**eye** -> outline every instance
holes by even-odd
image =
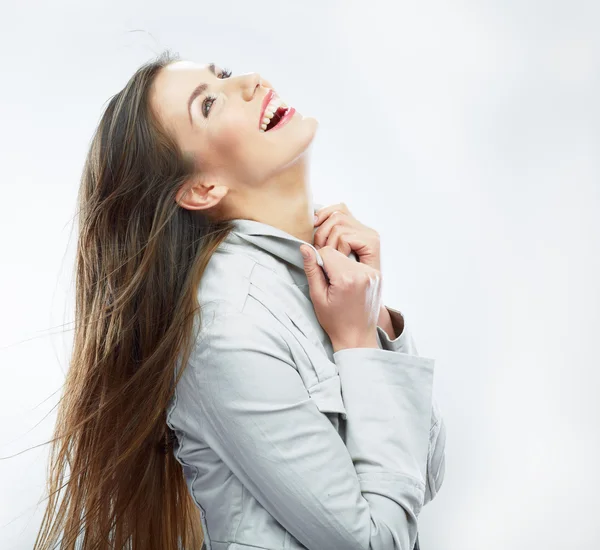
[[[210,111],[210,108],[217,99],[217,97],[211,94],[208,94],[202,104],[202,112],[204,117],[207,118]],[[222,79],[228,78],[232,75],[232,71],[228,70],[229,69],[224,68],[218,77]],[[209,107],[208,111],[206,108],[207,104]]]

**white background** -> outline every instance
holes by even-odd
[[[214,62],[237,73],[259,71],[289,104],[321,122],[311,152],[311,178],[316,203],[345,202],[358,219],[381,232],[385,304],[403,310],[421,354],[436,359],[435,392],[447,425],[446,478],[438,496],[421,511],[421,550],[600,549],[598,502],[600,450],[599,362],[600,306],[600,4],[592,1],[326,1],[178,1],[29,2],[2,0],[0,18],[1,73],[0,102],[0,295],[0,549],[30,549],[42,517],[47,449],[72,341],[73,252],[76,242],[76,195],[88,143],[108,98],[122,88],[137,67],[167,47],[198,63]]]

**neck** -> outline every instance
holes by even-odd
[[[236,201],[237,207],[231,212],[229,217],[253,220],[276,227],[303,241],[313,244],[314,224],[313,220],[314,216],[312,194],[308,177],[307,163],[304,154],[302,157],[259,187],[245,188],[243,193],[236,193]]]

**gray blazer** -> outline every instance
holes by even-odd
[[[402,333],[392,341],[382,327],[377,328],[379,348],[343,349],[334,353],[328,336],[315,316],[299,246],[304,242],[271,225],[249,220],[233,220],[236,228],[213,254],[198,290],[201,314],[192,355],[167,410],[167,424],[176,434],[173,451],[184,472],[190,492],[199,509],[205,537],[205,550],[411,550],[417,542],[417,520],[422,507],[435,497],[443,481],[445,470],[445,425],[432,393],[435,359],[419,356],[406,322]],[[388,307],[392,316],[402,315],[398,310]]]

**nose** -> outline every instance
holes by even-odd
[[[267,88],[273,88],[270,82],[262,78],[257,72],[253,72],[238,76],[237,85],[241,88],[244,101],[252,101],[254,98],[258,88],[262,87]],[[230,81],[230,84],[232,79],[228,79],[224,82]]]
[[[237,77],[225,80],[225,85],[230,85],[234,88],[238,88],[241,92],[242,96],[245,101],[251,101],[254,96],[256,88],[261,85],[261,79],[259,74],[255,72],[240,75]]]

